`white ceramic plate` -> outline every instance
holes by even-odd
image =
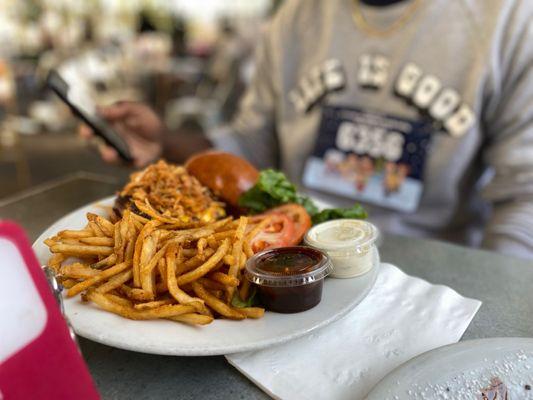
[[[533,339],[527,338],[494,338],[466,341],[439,348],[420,355],[405,363],[385,377],[367,396],[366,400],[386,400],[447,399],[460,400],[465,399],[472,400],[481,398],[481,389],[486,388],[490,385],[492,378],[497,377],[508,387],[508,399],[533,400]]]
[[[81,302],[79,296],[64,300],[65,310],[75,332],[81,336],[111,346],[128,350],[157,354],[189,356],[230,354],[243,351],[256,350],[297,338],[331,323],[348,313],[365,297],[375,282],[378,267],[360,277],[349,279],[326,279],[321,303],[312,309],[305,312],[293,314],[282,314],[267,312],[264,317],[258,320],[231,321],[227,320],[216,320],[207,326],[195,327],[164,320],[142,321],[129,320],[101,310],[93,305]],[[51,254],[42,241],[64,229],[80,229],[86,224],[86,212],[105,213],[98,205],[108,206],[113,203],[115,197],[110,197],[81,208],[67,215],[48,228],[36,241],[33,246],[39,260],[43,265]]]

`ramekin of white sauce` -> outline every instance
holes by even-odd
[[[361,275],[369,271],[374,267],[378,265],[380,260],[376,242],[379,236],[379,231],[376,226],[364,220],[350,219],[338,219],[319,224],[311,228],[307,233],[304,240],[307,245],[320,249],[328,254],[333,264],[333,270],[330,276],[338,278],[349,278]]]

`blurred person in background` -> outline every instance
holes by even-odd
[[[259,167],[273,166],[283,169],[293,181],[338,203],[356,200],[364,203],[374,222],[386,231],[476,244],[505,253],[533,258],[533,107],[533,2],[525,0],[328,0],[291,0],[284,3],[268,25],[258,46],[255,61],[255,73],[232,124],[203,135],[167,131],[160,118],[142,103],[121,102],[101,109],[101,113],[129,142],[137,167],[161,157],[180,162],[194,152],[214,147],[243,155]],[[106,161],[117,162],[116,152],[103,146],[100,153]],[[476,236],[473,227],[481,221],[484,225],[483,234]],[[81,134],[86,137],[92,135],[88,128],[82,127]],[[327,153],[335,163],[324,160]]]

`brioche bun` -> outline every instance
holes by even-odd
[[[259,175],[259,171],[245,159],[229,153],[218,151],[209,151],[197,154],[188,159],[185,165],[188,172],[199,180],[202,184],[206,186],[218,197],[232,207],[238,208],[238,201],[241,194],[248,190],[257,182]]]

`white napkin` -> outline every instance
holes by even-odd
[[[368,295],[355,309],[342,319],[308,336],[280,345],[258,351],[233,354],[225,356],[231,364],[275,399],[362,399],[381,378],[406,361],[426,351],[458,341],[481,305],[480,301],[463,297],[449,287],[433,285],[424,280],[409,276],[393,265],[382,264],[375,286]]]

